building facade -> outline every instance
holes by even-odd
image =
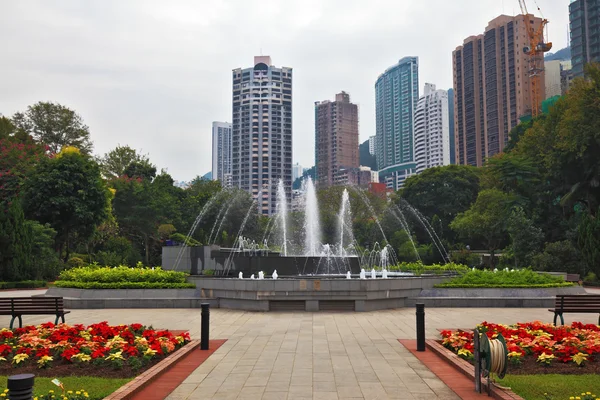
[[[391,189],[396,190],[402,187],[405,179],[416,172],[416,166],[414,156],[414,111],[419,97],[418,88],[418,57],[405,57],[378,77],[375,85],[376,99],[376,155],[379,172],[380,182],[384,183]]]
[[[350,102],[349,94],[342,92],[336,95],[335,101],[323,101],[315,103],[315,152],[316,182],[319,187],[326,187],[338,184],[339,180],[338,175],[344,175],[345,170],[359,168],[359,142],[358,119],[358,106]]]
[[[255,56],[253,67],[234,69],[232,73],[233,85],[232,165],[232,185],[249,192],[257,202],[259,211],[266,216],[275,213],[278,181],[282,178],[289,202],[291,199],[292,171],[292,68],[273,66],[269,56]]]
[[[303,173],[303,166],[298,163],[297,163],[292,166],[292,182],[301,177],[302,177]]]
[[[482,35],[468,37],[453,53],[455,148],[457,164],[482,166],[486,158],[502,152],[509,139],[509,133],[520,121],[520,117],[531,113],[532,105],[530,86],[529,56],[524,53],[523,48],[529,45],[527,30],[532,24],[535,29],[539,28],[542,20],[529,14],[525,15],[510,16],[502,15],[491,21]],[[540,97],[545,99],[545,89],[542,84]],[[544,72],[536,71],[544,82]]]
[[[546,93],[545,100],[555,96],[559,96],[562,94],[561,75],[562,66],[561,65],[562,61],[558,60],[553,60],[544,62],[545,76],[545,87]]]
[[[572,64],[573,77],[580,77],[584,75],[584,65],[591,62],[600,62],[600,0],[573,0],[569,6],[571,56]]]
[[[455,130],[454,117],[454,89],[450,88],[448,91],[448,113],[449,123],[450,157],[450,164],[455,164],[456,160],[455,149],[455,135],[454,128]]]
[[[232,174],[232,124],[227,122],[218,122],[216,121],[212,123],[212,179],[220,181],[223,187],[230,187],[231,183]]]
[[[369,137],[369,152],[371,155],[375,155],[376,141],[376,136],[374,135]]]
[[[448,93],[444,90],[436,90],[436,86],[432,84],[426,83],[423,96],[418,100],[415,112],[414,128],[415,130],[415,152],[416,172],[419,173],[428,168],[450,164],[450,139],[448,109]]]

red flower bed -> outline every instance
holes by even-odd
[[[536,322],[520,323],[511,326],[484,322],[478,326],[479,330],[486,333],[489,338],[495,338],[498,334],[502,334],[506,341],[509,354],[510,373],[523,373],[540,372],[557,373],[557,370],[547,370],[549,366],[557,367],[561,373],[587,373],[600,371],[600,326],[575,322],[570,326],[557,326]],[[452,331],[446,330],[441,332],[443,345],[467,360],[473,360],[473,331]]]
[[[166,330],[156,330],[138,324],[110,326],[106,321],[88,326],[46,323],[38,326],[28,326],[12,330],[6,329],[0,330],[0,375],[38,371],[34,372],[39,376],[60,376],[71,373],[78,375],[129,377],[138,374],[140,369],[145,369],[184,345],[190,341],[188,332],[178,336]]]

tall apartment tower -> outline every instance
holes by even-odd
[[[584,75],[584,65],[591,62],[600,62],[600,0],[575,0],[570,2],[569,9],[571,48],[572,72],[574,77],[580,77]]]
[[[335,102],[327,100],[315,103],[315,155],[316,177],[317,184],[321,187],[328,187],[347,180],[348,170],[359,168],[359,142],[358,119],[358,106],[350,102],[350,96],[343,91],[335,96]]]
[[[509,133],[519,122],[520,117],[531,113],[529,58],[523,51],[523,47],[528,46],[527,28],[532,25],[538,30],[542,20],[529,14],[525,15],[510,16],[502,15],[491,21],[482,35],[468,37],[453,53],[455,128],[455,147],[457,164],[481,166],[486,158],[502,152],[509,139]],[[541,98],[545,98],[545,91],[542,84]],[[544,82],[544,74],[542,70],[540,79]]]
[[[227,122],[212,122],[212,179],[221,181],[223,187],[230,187],[232,183],[232,124]]]
[[[423,96],[419,99],[416,107],[414,124],[416,173],[419,173],[428,168],[450,164],[450,140],[448,106],[448,93],[444,90],[436,90],[436,86],[432,84],[426,83]]]
[[[283,67],[279,68],[273,66],[269,56],[255,56],[253,67],[234,69],[232,73],[233,85],[232,165],[232,185],[247,191],[257,202],[259,211],[266,216],[275,213],[278,181],[282,178],[288,199],[291,203],[292,167],[292,68]]]
[[[545,85],[546,94],[545,99],[547,99],[556,96],[560,96],[562,92],[561,81],[561,77],[562,67],[561,65],[562,61],[558,60],[554,60],[550,61],[544,61]]]
[[[449,127],[450,149],[450,164],[455,164],[456,160],[455,151],[455,133],[454,128],[455,130],[454,117],[454,89],[451,87],[448,91],[448,105]]]
[[[416,172],[416,166],[414,156],[414,111],[419,97],[418,86],[418,57],[404,57],[378,77],[375,85],[376,99],[376,155],[380,176],[380,182],[385,183],[388,188],[396,190],[403,186],[405,179]]]

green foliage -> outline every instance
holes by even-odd
[[[481,259],[479,255],[470,251],[466,249],[462,249],[460,250],[452,252],[450,257],[452,262],[459,264],[465,265],[472,268],[475,267],[479,267],[481,264]]]
[[[13,122],[17,128],[26,132],[33,136],[37,141],[48,146],[51,153],[59,153],[64,147],[73,146],[78,148],[87,154],[91,153],[92,145],[90,138],[89,128],[84,124],[82,119],[75,111],[57,103],[47,102],[39,102],[27,108],[26,113],[17,113],[13,118]]]
[[[583,265],[580,253],[570,240],[565,240],[546,244],[543,252],[536,255],[532,258],[532,265],[533,269],[538,271],[559,272],[564,272],[578,274],[583,274]]]
[[[0,210],[0,280],[13,281],[31,279],[35,276],[32,253],[34,243],[31,230],[26,224],[21,205],[19,201],[13,201],[6,213]]]
[[[184,235],[180,233],[175,233],[170,236],[170,239],[178,243],[183,244],[187,246],[198,246],[202,244],[198,241],[190,237],[191,238],[189,238]]]
[[[416,208],[431,222],[435,218],[439,221],[434,227],[439,236],[451,241],[455,239],[454,233],[449,229],[449,225],[459,213],[466,211],[477,198],[480,186],[479,172],[477,168],[469,166],[450,165],[441,167],[430,168],[417,175],[413,175],[406,180],[403,189],[399,192],[400,197]]]
[[[598,283],[600,282],[597,275],[593,272],[589,272],[585,277],[583,280],[586,283],[591,283],[593,284]]]
[[[87,240],[92,234],[96,226],[106,219],[107,215],[106,205],[109,199],[110,193],[101,178],[98,166],[93,160],[75,151],[68,151],[62,153],[53,159],[43,159],[34,170],[24,189],[24,208],[28,216],[44,224],[48,224],[57,232],[56,241],[60,249],[65,249],[65,260],[68,259],[71,244],[77,240]]]
[[[73,257],[72,255],[67,262],[67,266],[70,268],[77,268],[82,267],[86,265],[86,262],[82,259],[78,257]]]
[[[114,179],[124,176],[127,169],[130,174],[129,177],[139,176],[141,170],[140,166],[144,166],[153,167],[149,160],[148,156],[139,154],[136,150],[128,146],[122,146],[118,145],[117,147],[104,155],[99,161],[102,174],[108,180]],[[135,163],[135,167],[127,168],[133,163]],[[156,169],[154,166],[154,174],[156,173]]]
[[[394,266],[387,267],[389,271],[407,272],[411,272],[416,275],[429,274],[442,274],[454,272],[461,273],[465,273],[470,270],[467,266],[459,264],[454,263],[442,264],[436,264],[428,265],[418,262],[404,262]]]
[[[587,269],[600,276],[600,213],[597,213],[595,216],[589,215],[584,216],[582,221],[579,226],[578,233],[578,244],[583,260],[587,267]]]
[[[60,280],[55,282],[55,286],[67,288],[88,289],[178,289],[195,288],[195,285],[190,283],[153,282],[107,282],[109,283],[101,282],[81,282]]]
[[[203,269],[202,274],[208,276],[213,276],[215,273],[215,271],[211,269],[206,269],[208,270],[204,270]]]
[[[66,270],[62,271],[59,277],[59,281],[83,282],[108,283],[123,283],[140,282],[163,283],[186,283],[186,274],[182,272],[170,271],[163,270],[160,268],[132,268],[124,266],[116,267],[105,267],[91,266]]]
[[[485,288],[541,288],[571,286],[573,284],[564,282],[563,278],[546,274],[542,274],[526,269],[521,270],[509,271],[502,270],[494,272],[487,270],[469,270],[466,274],[453,278],[447,282],[434,286],[440,288],[462,288],[460,287],[474,288],[478,287]]]
[[[482,238],[487,249],[492,252],[492,261],[494,251],[500,248],[507,238],[507,233],[506,222],[510,213],[511,208],[515,201],[515,197],[496,189],[488,189],[482,191],[478,194],[476,202],[466,212],[458,214],[450,226],[454,230],[463,238],[467,239]]]
[[[26,281],[10,282],[0,282],[0,289],[26,289],[39,288],[43,288],[47,286],[47,281],[25,280]]]
[[[376,157],[369,152],[369,140],[367,140],[359,145],[359,165],[369,167],[374,171],[378,170],[377,166]]]
[[[507,223],[507,229],[511,242],[511,248],[514,259],[514,265],[523,267],[531,265],[533,256],[539,251],[543,241],[543,234],[540,228],[536,227],[533,223],[525,214],[524,210],[520,207],[515,207],[510,214]]]

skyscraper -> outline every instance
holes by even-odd
[[[232,138],[231,132],[232,128],[232,124],[227,122],[215,122],[212,123],[212,179],[221,181],[223,187],[227,187],[231,186],[232,156],[232,148],[231,144]]]
[[[292,170],[292,68],[273,66],[269,56],[255,56],[254,67],[233,69],[233,116],[232,139],[232,181],[234,187],[238,187],[250,193],[257,202],[260,212],[266,215],[272,215],[276,210],[276,195],[279,178],[283,180],[288,200],[291,201]]]
[[[501,152],[508,141],[510,130],[518,124],[520,117],[531,113],[529,56],[524,53],[523,48],[528,45],[527,28],[532,24],[536,30],[543,21],[529,14],[513,16],[501,15],[489,23],[483,35],[469,37],[453,53],[456,163],[481,166],[486,158]],[[545,98],[545,91],[543,85],[540,91],[541,98]],[[536,71],[544,82],[544,72]]]
[[[375,155],[376,154],[375,150],[376,146],[375,147],[376,140],[376,136],[374,135],[372,136],[370,136],[368,141],[369,143],[369,152],[371,155]]]
[[[436,86],[432,84],[426,83],[423,96],[419,99],[416,107],[414,124],[416,173],[419,173],[428,168],[450,164],[450,141],[448,111],[448,93],[444,90],[436,90]]]
[[[571,41],[571,54],[573,77],[579,77],[584,75],[584,65],[591,62],[600,62],[600,0],[573,0],[569,6],[570,31]]]
[[[303,173],[303,166],[298,163],[297,163],[292,166],[292,182],[301,177],[302,177]]]
[[[450,164],[456,164],[455,147],[455,135],[454,112],[454,89],[450,88],[448,91],[448,104],[449,126],[450,153]]]
[[[562,69],[561,65],[562,61],[560,60],[554,60],[550,61],[544,61],[545,77],[545,86],[546,94],[545,99],[556,96],[560,96],[562,91],[561,86],[561,73]]]
[[[359,142],[358,119],[358,106],[350,102],[350,95],[342,91],[336,95],[334,102],[327,100],[320,102],[315,102],[315,160],[317,183],[320,187],[327,187],[338,183],[347,181],[347,170],[359,168]]]
[[[414,112],[418,98],[418,57],[404,57],[378,77],[375,85],[376,97],[376,154],[381,183],[385,183],[388,188],[396,190],[402,187],[405,179],[416,172],[416,166],[414,158]]]

